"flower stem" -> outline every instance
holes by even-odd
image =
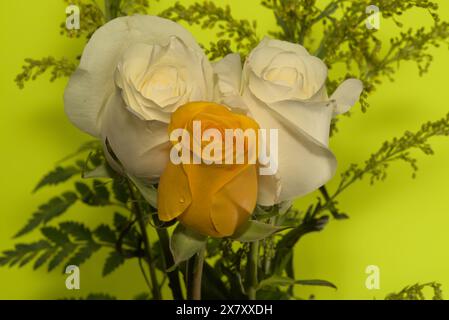
[[[259,241],[253,241],[250,246],[250,250],[248,258],[248,267],[249,281],[248,296],[250,300],[256,300],[256,296],[258,284],[258,270],[259,248]]]
[[[191,299],[194,300],[201,300],[201,294],[202,276],[204,260],[205,252],[205,248],[202,248],[197,254],[195,258],[195,263],[193,272],[193,276],[191,290]]]
[[[106,0],[104,1],[105,13],[105,20],[108,21],[109,21],[117,17],[119,12],[120,4],[121,0]]]
[[[162,249],[164,265],[165,268],[172,266],[174,264],[174,260],[169,246],[169,238],[167,230],[165,229],[156,228],[159,239],[159,242]],[[172,292],[174,300],[183,300],[183,296],[181,288],[179,276],[177,268],[176,270],[167,273],[168,278],[169,282],[169,286]]]
[[[157,300],[161,300],[162,296],[160,290],[157,279],[155,267],[151,252],[151,247],[147,231],[143,213],[134,192],[133,187],[128,180],[128,185],[135,215],[137,219],[142,236],[143,240],[145,256],[149,267],[150,279],[151,279],[153,299]]]

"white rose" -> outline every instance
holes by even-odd
[[[71,121],[82,130],[109,143],[115,154],[128,172],[136,176],[155,180],[160,176],[168,160],[169,147],[167,129],[171,113],[178,107],[186,102],[202,100],[210,101],[213,97],[213,70],[203,52],[191,34],[178,24],[168,20],[153,16],[136,15],[114,19],[97,30],[89,41],[85,48],[78,68],[72,76],[66,89],[64,99],[66,112]]]
[[[348,111],[357,101],[363,89],[362,83],[356,79],[349,79],[343,82],[328,99],[325,84],[327,73],[327,67],[319,58],[312,56],[301,45],[266,38],[251,52],[246,61],[242,72],[239,55],[233,54],[229,55],[214,65],[217,80],[215,89],[222,94],[222,102],[236,108],[246,108],[248,113],[258,122],[261,128],[278,128],[278,173],[271,176],[260,176],[258,202],[262,205],[270,205],[304,195],[322,186],[334,175],[337,163],[335,157],[328,146],[330,123],[333,116]]]

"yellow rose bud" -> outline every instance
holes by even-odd
[[[256,205],[257,195],[258,168],[255,159],[257,152],[257,136],[259,127],[257,123],[249,117],[232,112],[224,106],[210,102],[194,102],[183,105],[172,114],[169,128],[169,132],[173,146],[172,153],[180,156],[183,162],[175,164],[172,157],[160,179],[158,190],[158,210],[159,218],[163,221],[169,221],[176,218],[184,225],[205,235],[216,237],[224,237],[233,235],[237,228],[248,220]],[[183,136],[179,136],[177,140],[173,140],[172,133],[180,129],[184,129]],[[211,137],[211,131],[219,134]],[[236,132],[246,134],[237,136]]]

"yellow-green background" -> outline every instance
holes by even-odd
[[[449,138],[438,138],[431,141],[437,152],[433,157],[418,156],[420,169],[416,180],[410,179],[410,171],[405,165],[394,165],[386,182],[371,186],[366,182],[359,182],[341,196],[340,207],[352,217],[344,221],[334,221],[322,232],[309,235],[302,239],[296,250],[296,271],[299,278],[322,278],[334,282],[340,288],[336,291],[326,288],[298,288],[297,293],[305,297],[313,292],[320,299],[380,299],[390,292],[415,282],[440,281],[449,294]],[[22,92],[12,82],[26,57],[40,58],[48,55],[74,57],[82,50],[83,40],[71,40],[59,35],[59,25],[65,18],[65,6],[61,0],[35,0],[0,1],[0,95],[1,99],[0,132],[0,250],[8,249],[16,243],[10,238],[26,221],[37,206],[61,189],[49,188],[32,195],[31,191],[42,175],[53,167],[56,161],[69,153],[89,137],[72,126],[64,115],[62,97],[66,79],[50,83],[47,76],[28,84]],[[362,114],[356,105],[353,117],[342,119],[339,133],[332,143],[342,171],[349,163],[362,161],[386,139],[400,135],[407,129],[417,129],[423,121],[441,118],[449,109],[449,50],[444,47],[431,50],[435,60],[428,74],[420,78],[413,63],[403,64],[393,83],[385,82],[370,99],[371,107],[366,114]],[[65,289],[65,277],[59,270],[48,274],[44,268],[36,272],[29,266],[19,269],[0,268],[0,299],[47,299],[75,295],[85,295],[91,292],[106,292],[125,299],[146,290],[136,263],[130,262],[106,278],[101,278],[101,265],[106,254],[103,252],[81,267],[81,290],[75,292]],[[255,0],[241,1],[218,1],[231,5],[236,17],[258,19],[260,36],[275,25],[272,14]],[[76,205],[65,217],[95,224],[112,218],[112,212]],[[380,266],[380,290],[365,289],[365,267],[372,264]],[[431,20],[423,14],[415,11],[401,19],[409,25],[420,24],[430,25]],[[443,19],[449,20],[449,3],[445,0],[439,0]],[[173,1],[162,1],[153,4],[150,13],[156,13]],[[198,40],[208,42],[210,35],[192,28]],[[389,24],[381,24],[380,34],[386,38],[392,29]],[[21,241],[32,241],[36,235],[27,235]]]

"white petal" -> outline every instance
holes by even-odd
[[[117,90],[108,102],[101,129],[103,142],[107,139],[112,150],[127,172],[132,175],[141,178],[145,178],[155,181],[159,178],[166,165],[169,160],[169,147],[167,125],[164,123],[156,121],[144,121],[127,111],[119,92]]]
[[[281,51],[288,51],[293,52],[299,55],[310,55],[306,49],[302,46],[298,44],[286,41],[284,41],[276,39],[270,39],[269,37],[265,37],[261,43],[262,45],[262,43],[266,46],[274,48],[279,48],[283,50]]]
[[[317,189],[324,184],[334,175],[336,167],[336,160],[332,152],[322,143],[297,126],[291,121],[283,117],[272,109],[248,94],[244,94],[248,106],[254,118],[259,124],[261,128],[274,129],[278,129],[278,163],[279,165],[278,172],[280,180],[280,193],[276,201],[273,196],[268,190],[276,190],[276,179],[259,179],[261,184],[266,183],[270,185],[261,185],[260,188],[268,191],[259,194],[258,202],[265,205],[269,205],[302,196]]]
[[[241,55],[233,53],[234,54],[229,54],[222,59],[212,65],[217,78],[216,83],[220,92],[225,95],[232,95],[239,94],[240,90],[241,81],[242,73],[242,68],[240,56]]]
[[[320,93],[325,84],[327,76],[327,67],[323,61],[316,57],[310,55],[305,48],[300,45],[278,40],[264,39],[250,54],[245,64],[244,71],[244,76],[253,94],[263,101],[271,103],[288,99],[312,99],[316,94]],[[281,79],[271,79],[271,77],[265,77],[272,71],[280,70],[285,68],[294,69],[297,75],[297,79],[295,83],[290,83]]]
[[[192,36],[188,31],[178,24],[169,20],[153,16],[140,15],[125,17],[120,17],[109,22],[97,30],[90,39],[84,50],[78,69],[70,79],[64,95],[65,110],[70,120],[83,131],[95,136],[100,136],[101,119],[99,117],[105,104],[114,90],[114,72],[122,53],[129,45],[137,42],[148,43],[155,43],[166,41],[172,36],[178,36],[190,48],[196,51],[203,52]]]
[[[222,103],[231,108],[236,112],[246,113],[247,109],[245,103],[240,94],[242,75],[242,68],[240,56],[239,54],[229,54],[213,64],[215,84],[215,101]]]
[[[335,110],[335,114],[341,114],[347,112],[359,99],[361,93],[363,89],[363,84],[360,80],[351,78],[344,81],[335,91],[330,98],[331,100],[335,100],[336,106]]]
[[[275,175],[259,175],[258,182],[258,193],[257,204],[264,206],[270,206],[274,204],[279,203],[279,198],[281,191],[281,183],[279,173]]]
[[[311,102],[296,100],[288,100],[275,103],[269,105],[269,107],[279,114],[279,116],[285,119],[285,124],[288,120],[296,127],[300,128],[313,138],[317,140],[322,144],[326,146],[328,145],[330,124],[333,114],[333,105],[330,101],[316,102]]]

